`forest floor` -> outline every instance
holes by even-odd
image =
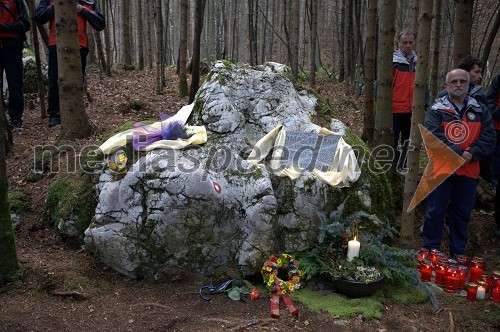
[[[200,287],[215,277],[174,270],[163,280],[131,280],[99,262],[92,254],[82,249],[78,241],[65,239],[58,235],[44,210],[44,195],[54,176],[45,175],[35,183],[27,182],[26,177],[33,165],[33,146],[56,144],[59,134],[59,127],[47,128],[47,119],[40,120],[40,106],[35,94],[27,94],[24,118],[25,131],[14,133],[14,145],[7,158],[7,162],[10,190],[22,190],[28,195],[28,209],[15,227],[20,274],[13,282],[0,287],[0,331],[254,331],[467,331],[492,331],[500,329],[500,305],[490,301],[468,302],[462,297],[436,292],[442,307],[436,311],[430,303],[404,305],[390,298],[383,300],[383,311],[381,320],[358,317],[345,319],[311,311],[298,302],[300,316],[292,317],[282,309],[281,319],[272,319],[269,314],[269,299],[262,295],[258,300],[234,301],[222,295],[213,295],[210,302],[202,301],[197,293]],[[81,145],[97,143],[103,134],[117,128],[125,122],[159,118],[160,111],[171,115],[187,103],[187,99],[177,97],[177,78],[173,70],[167,69],[167,84],[162,95],[155,95],[154,71],[133,71],[116,73],[113,77],[101,79],[97,73],[88,72],[88,80],[93,101],[87,104],[87,114],[98,129],[92,137],[77,142]],[[500,269],[500,240],[493,236],[494,223],[491,211],[475,210],[470,225],[471,238],[466,254],[484,256],[488,264],[488,273]],[[317,89],[339,114],[341,119],[356,132],[360,133],[363,121],[362,100],[344,94],[343,86],[321,79]],[[415,249],[421,245],[418,230],[423,216],[420,208],[415,229]],[[69,290],[77,291],[75,297],[67,296]]]

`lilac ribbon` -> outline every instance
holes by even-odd
[[[171,117],[161,112],[161,130],[158,129],[150,125],[138,123],[134,124],[133,139],[133,146],[134,150],[140,150],[145,148],[151,144],[160,140],[170,140],[185,139],[189,137],[183,128],[184,122],[180,120],[167,122],[167,120]]]

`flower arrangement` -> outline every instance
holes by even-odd
[[[282,253],[278,257],[274,255],[270,256],[269,260],[264,263],[261,271],[266,288],[272,293],[274,292],[279,295],[284,295],[287,293],[292,293],[300,288],[303,277],[303,272],[298,267],[299,261],[286,253]],[[278,277],[279,269],[287,269],[288,275],[288,280],[284,281]]]

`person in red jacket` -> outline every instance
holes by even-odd
[[[447,91],[447,95],[435,101],[425,115],[425,126],[429,131],[449,148],[465,160],[464,164],[438,186],[428,197],[425,218],[422,235],[425,247],[429,249],[440,249],[445,217],[448,210],[449,240],[450,255],[455,256],[464,253],[468,237],[467,227],[473,207],[475,199],[477,181],[480,170],[479,161],[493,153],[496,142],[495,130],[493,126],[493,119],[487,108],[468,95],[469,73],[462,69],[454,69],[446,75],[445,87]],[[434,165],[436,169],[440,169],[440,165]]]
[[[23,85],[23,65],[22,56],[23,44],[26,39],[25,33],[30,30],[30,23],[26,8],[23,1],[17,0],[0,0],[0,67],[4,69],[6,76],[9,89],[9,102],[8,111],[10,119],[10,123],[13,131],[22,130],[22,117],[24,108]]]
[[[494,201],[494,217],[497,227],[493,234],[500,238],[500,189],[499,185],[500,179],[500,73],[497,73],[493,79],[486,93],[486,98],[489,109],[492,115],[496,132],[497,141],[492,160],[492,175],[496,181],[496,191]]]
[[[401,146],[406,147],[405,142],[409,140],[411,124],[411,116],[413,100],[414,84],[416,72],[417,56],[414,50],[415,44],[415,34],[409,30],[404,30],[398,36],[398,49],[394,50],[393,55],[393,94],[392,101],[393,123],[393,131],[395,158],[399,171],[405,166],[405,160],[400,160],[401,152],[399,141],[401,136]],[[404,158],[407,153],[403,153]]]
[[[35,13],[35,19],[37,23],[42,24],[49,22],[50,29],[49,42],[49,57],[48,74],[49,78],[48,101],[48,112],[49,120],[48,125],[51,127],[60,124],[59,89],[57,83],[58,79],[56,38],[54,12],[54,1],[46,0],[40,0]],[[86,59],[89,52],[88,38],[86,32],[88,22],[96,31],[102,31],[105,27],[105,19],[101,12],[96,2],[92,0],[78,0],[76,5],[77,7],[77,14],[78,36],[80,48],[81,61],[83,77],[85,82]]]

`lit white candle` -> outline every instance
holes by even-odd
[[[477,290],[476,299],[480,300],[484,300],[485,299],[485,295],[486,291],[484,286],[479,286]]]
[[[354,257],[358,257],[359,256],[360,246],[360,242],[356,240],[356,237],[354,237],[354,239],[349,241],[348,244],[347,259],[348,261],[352,261]]]

